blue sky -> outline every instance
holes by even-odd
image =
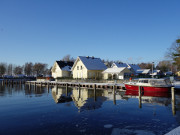
[[[176,0],[171,1],[167,0],[0,0],[0,62],[12,63],[21,65],[27,62],[41,62],[46,63],[50,66],[57,60],[61,59],[65,55],[70,53],[72,57],[83,56],[93,56],[111,60],[120,60],[124,62],[133,63],[158,61],[163,60],[166,51],[180,34],[180,13],[179,9],[180,1]]]

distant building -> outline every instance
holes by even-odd
[[[159,70],[153,70],[153,74],[151,70],[150,76],[151,75],[156,76],[158,75],[162,75],[163,73]]]
[[[66,77],[71,77],[71,69],[74,63],[74,62],[59,61],[56,61],[53,66],[51,70],[52,74],[52,77],[55,78],[61,77],[59,78]]]
[[[116,67],[116,68],[125,67],[130,68],[128,65],[128,64],[120,62],[116,62],[114,63],[113,63],[111,67],[113,68]]]
[[[174,74],[170,71],[166,72],[165,71],[164,75],[169,76],[170,76]]]
[[[126,67],[111,67],[113,68],[109,68],[102,72],[104,74],[103,79],[125,79],[125,76],[129,76],[132,72]]]
[[[148,75],[152,72],[151,71],[150,69],[138,69],[137,71],[136,69],[136,74],[141,75]]]
[[[113,68],[114,67],[118,67],[118,68],[122,67],[126,67],[127,68],[134,74],[138,74],[137,71],[137,70],[141,69],[138,65],[134,64],[129,64],[118,62],[120,63],[114,62],[116,63],[113,63],[111,67]]]
[[[91,79],[101,79],[102,77],[102,71],[103,71],[108,68],[106,66],[100,58],[96,58],[87,56],[88,57],[80,56],[76,59],[76,60],[71,70],[72,70],[73,76],[73,78],[75,78],[79,79],[77,78],[88,79],[86,78]]]

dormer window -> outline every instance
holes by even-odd
[[[83,67],[81,65],[81,71]]]
[[[77,66],[77,70],[79,70],[79,66]]]

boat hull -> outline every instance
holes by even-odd
[[[141,86],[141,90],[147,92],[169,92],[171,89],[171,87],[162,87],[148,86]],[[134,85],[126,84],[125,85],[126,90],[133,90],[138,91],[139,90],[139,86],[138,85]]]

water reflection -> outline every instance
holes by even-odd
[[[107,98],[103,96],[102,96],[104,91],[100,90],[96,91],[84,88],[81,89],[73,88],[72,94],[72,98],[76,107],[78,108],[80,112],[84,110],[92,110],[96,109],[101,108],[102,105],[104,101],[106,101]]]
[[[131,98],[138,98],[141,103],[148,103],[160,105],[167,106],[170,104],[171,104],[171,95],[170,93],[154,92],[144,92],[139,94],[139,92],[137,91],[130,90],[126,90],[125,95],[126,97]]]
[[[43,87],[40,85],[34,85],[12,84],[8,85],[1,82],[0,83],[0,95],[1,97],[6,96],[11,96],[15,93],[25,93],[26,96],[33,97],[31,96],[39,97],[46,93],[49,93],[49,90],[52,90],[51,93],[53,100],[57,103],[73,102],[80,112],[86,110],[91,110],[101,108],[104,102],[107,101],[112,101],[115,106],[119,100],[123,100],[127,101],[132,98],[137,98],[139,102],[139,108],[140,108],[144,107],[142,105],[146,103],[162,106],[171,106],[173,115],[176,115],[176,112],[180,110],[180,94],[178,93],[170,94],[172,93],[164,93],[156,92],[158,93],[152,92],[143,92],[139,93],[138,91],[127,90],[123,92],[124,91],[108,90],[100,90],[75,87],[74,88],[53,86],[49,88],[49,84],[48,87]]]
[[[10,133],[11,134],[15,133],[17,134],[24,130],[22,134],[47,134],[47,132],[53,134],[59,133],[64,134],[129,134],[137,134],[141,132],[149,134],[164,134],[168,132],[179,125],[180,121],[180,94],[176,93],[172,94],[166,93],[140,93],[133,91],[119,91],[110,89],[108,90],[90,89],[74,87],[65,87],[53,86],[46,87],[38,85],[37,86],[21,85],[7,85],[0,84],[0,107],[3,109],[0,109],[0,117],[2,124],[0,128],[0,134]]]
[[[52,90],[52,96],[55,102],[58,103],[63,103],[72,101],[71,92],[70,88],[69,90],[64,88],[59,88],[56,86],[57,87],[53,87]]]

